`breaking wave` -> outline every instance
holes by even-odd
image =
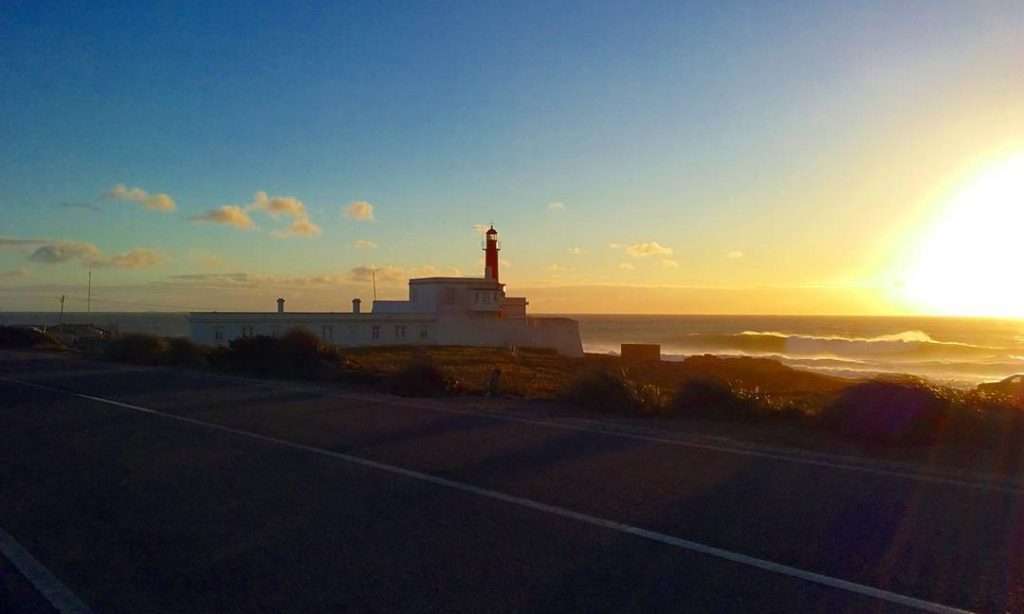
[[[708,352],[715,353],[785,356],[791,358],[837,358],[841,359],[902,361],[941,360],[966,360],[1005,359],[1009,357],[1007,348],[992,347],[958,342],[938,341],[919,329],[872,337],[817,336],[793,334],[771,331],[747,331],[731,334],[715,334],[693,333],[678,339],[678,347],[674,348],[682,353]]]

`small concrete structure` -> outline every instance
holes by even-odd
[[[643,362],[657,362],[661,360],[660,349],[660,344],[621,344],[620,349],[621,359],[625,362],[630,362],[634,363]]]
[[[223,345],[238,337],[260,335],[278,336],[293,328],[303,328],[317,335],[326,343],[342,346],[407,345],[451,345],[497,347],[523,347],[553,349],[564,355],[577,357],[583,355],[577,322],[568,318],[527,316],[527,298],[505,296],[505,285],[499,282],[497,233],[492,226],[486,233],[484,277],[433,277],[409,279],[409,300],[374,300],[371,313],[362,313],[360,298],[352,300],[352,313],[284,313],[284,299],[278,299],[277,313],[245,312],[241,313],[197,312],[189,314],[191,337],[197,343]]]

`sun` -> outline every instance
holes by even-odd
[[[1024,318],[1024,154],[1020,154],[990,168],[976,177],[950,199],[915,251],[905,278],[903,291],[906,299],[918,309],[935,314]]]

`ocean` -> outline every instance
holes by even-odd
[[[921,317],[738,316],[567,315],[579,321],[585,352],[618,353],[620,343],[661,343],[664,358],[677,361],[689,355],[704,354],[774,358],[792,367],[847,377],[862,377],[885,373],[905,373],[956,386],[970,386],[1024,372],[1024,320],[1007,320]],[[64,322],[89,323],[123,332],[139,332],[169,336],[187,336],[188,330],[185,313],[66,313]],[[55,324],[59,316],[54,313],[0,312],[0,324]]]

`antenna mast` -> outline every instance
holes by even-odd
[[[371,272],[372,288],[372,297],[373,301],[376,301],[376,293],[375,274],[376,270],[372,268]]]
[[[91,314],[91,267],[88,273],[88,282],[87,303],[87,313]]]

